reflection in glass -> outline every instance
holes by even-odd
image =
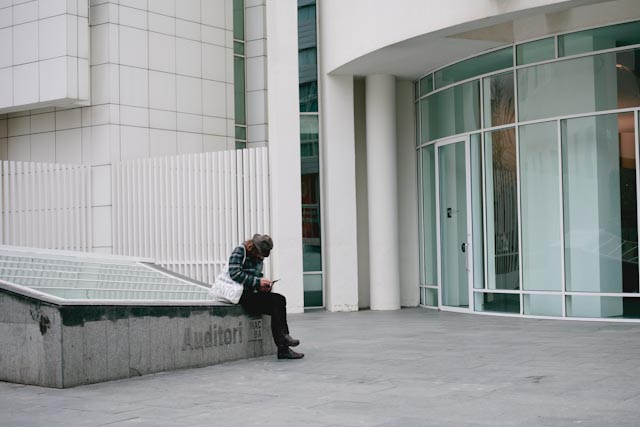
[[[303,274],[303,291],[304,307],[323,307],[322,278],[322,274]]]
[[[640,44],[640,21],[632,22],[586,30],[564,35],[558,36],[559,52],[560,57],[601,50]]]
[[[466,162],[465,142],[463,141],[442,146],[438,148],[439,204],[441,255],[441,282],[442,304],[454,307],[469,307],[469,292],[467,262],[469,254],[466,250],[467,238],[467,232]]]
[[[472,237],[473,239],[471,248],[473,255],[473,278],[474,288],[484,288],[484,245],[483,214],[482,175],[481,148],[481,134],[474,134],[470,136],[470,148],[471,200],[472,206],[471,210],[472,220]]]
[[[299,104],[300,112],[318,112],[318,97],[317,74],[317,68],[316,57],[317,53],[316,48],[310,48],[298,51],[299,69]]]
[[[486,168],[485,179],[486,195],[487,263],[488,282],[486,286],[490,289],[519,289],[518,217],[517,204],[517,170],[515,136],[515,129],[512,128],[498,131],[485,133],[485,162]]]
[[[562,295],[529,294],[524,294],[523,299],[523,312],[525,315],[548,316],[562,317]]]
[[[600,318],[629,318],[636,319],[640,318],[640,298],[632,297],[617,297],[570,295],[566,297],[566,303],[567,317]]]
[[[317,64],[317,42],[316,19],[316,7],[315,2],[302,2],[298,1],[298,42],[299,82],[299,106],[300,112],[318,112],[318,107]]]
[[[632,113],[624,113],[581,118],[562,121],[563,190],[564,194],[565,268],[567,291],[598,292],[638,292],[638,251],[635,140],[635,130]],[[621,310],[621,305],[611,305],[592,308],[605,317],[614,315]]]
[[[434,307],[438,307],[438,289],[433,288],[420,287],[420,304],[424,306]]]
[[[424,305],[431,306],[438,306],[438,289],[426,288],[425,291],[425,300]]]
[[[484,312],[516,313],[520,313],[520,298],[519,294],[486,293],[476,292],[474,296],[475,311]]]
[[[515,120],[514,89],[513,71],[488,77],[483,79],[484,115],[484,123],[485,127],[490,127],[513,123]]]
[[[517,45],[516,49],[517,65],[522,65],[549,60],[555,58],[555,41],[553,37],[547,38]]]
[[[314,115],[304,115],[300,117],[301,141],[301,165],[302,215],[303,261],[304,271],[322,271],[321,251],[320,208],[320,191],[319,172],[318,117]]]
[[[437,285],[437,253],[436,220],[435,165],[435,145],[429,145],[421,150],[422,154],[422,187],[423,195],[422,199],[423,203],[422,207],[423,223],[423,242],[422,246],[423,254],[423,267],[421,270],[421,284]]]
[[[513,47],[508,47],[479,56],[462,61],[435,72],[435,88],[438,89],[454,83],[462,81],[474,77],[507,68],[513,67]]]
[[[518,93],[518,107],[519,121],[525,121],[558,116],[640,106],[640,49],[601,54],[524,68],[517,71]]]
[[[551,122],[522,126],[519,129],[520,184],[522,241],[523,290],[562,290],[562,285],[560,212],[560,181],[557,122]]]
[[[428,141],[460,133],[476,130],[480,128],[480,112],[479,81],[472,81],[435,93],[420,101],[422,141]]]

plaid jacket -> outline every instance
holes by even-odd
[[[259,287],[261,277],[263,277],[262,271],[263,269],[263,262],[256,260],[250,256],[246,255],[246,249],[243,245],[239,245],[233,250],[228,263],[230,276],[234,281],[243,285],[244,291],[250,291],[257,292]]]

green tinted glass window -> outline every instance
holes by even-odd
[[[319,153],[319,123],[317,115],[302,115],[300,119],[301,185],[302,219],[303,265],[304,272],[315,272],[322,271],[320,205]]]
[[[421,130],[423,142],[461,133],[472,131],[480,128],[480,108],[479,81],[471,81],[433,94],[420,101],[421,119]]]
[[[632,113],[602,115],[563,120],[561,128],[564,211],[565,274],[567,290],[577,292],[638,293],[638,241],[636,185],[635,132]]]
[[[525,315],[546,316],[562,317],[562,295],[529,294],[525,294],[523,297],[523,312]]]
[[[538,65],[517,70],[519,122],[550,117],[640,106],[640,49],[607,53]]]
[[[235,120],[236,124],[246,124],[245,101],[245,62],[244,58],[235,56],[234,59],[234,88],[235,110]]]
[[[322,278],[322,274],[304,274],[303,277],[303,289],[304,307],[322,307],[323,305]]]
[[[246,140],[246,127],[242,126],[236,126],[235,129],[235,138],[241,140]]]
[[[487,281],[487,289],[500,289],[515,290],[520,288],[519,281],[519,248],[517,190],[518,186],[517,177],[516,136],[514,127],[485,133],[485,198]]]
[[[516,313],[520,313],[520,298],[519,294],[486,293],[474,293],[475,311],[484,312]]]
[[[517,65],[522,65],[554,59],[555,55],[555,41],[553,37],[544,39],[538,40],[518,45],[516,48],[516,53]]]
[[[513,66],[513,51],[512,47],[503,49],[469,59],[452,65],[441,70],[435,72],[435,89],[441,88],[448,85],[471,78],[472,77],[511,67]]]
[[[242,42],[234,41],[234,54],[240,55],[244,56],[245,52],[245,44]]]
[[[233,29],[234,39],[240,40],[244,40],[244,0],[233,0]]]
[[[567,317],[596,318],[625,318],[636,319],[640,318],[640,298],[626,297],[592,296],[571,295],[566,297],[566,305]]]
[[[527,125],[519,127],[519,154],[521,235],[523,282],[523,290],[551,290],[560,291],[562,287],[560,201],[560,175],[557,130],[557,121]]]
[[[484,125],[487,127],[498,126],[515,122],[514,82],[513,71],[509,72],[491,76],[483,79],[484,91],[483,90],[484,104]]]
[[[434,75],[430,74],[420,79],[420,96],[422,96],[432,91],[433,91],[433,76]]]
[[[640,21],[582,31],[564,35],[558,36],[559,52],[559,56],[566,56],[595,51],[640,44]]]
[[[422,159],[422,181],[423,203],[421,211],[423,216],[422,220],[423,232],[422,238],[423,244],[422,252],[423,260],[423,267],[421,270],[421,283],[429,285],[437,285],[437,245],[436,222],[436,203],[435,152],[435,146],[432,144],[421,149]]]

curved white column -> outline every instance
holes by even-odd
[[[366,134],[368,197],[370,286],[371,310],[391,310],[400,308],[399,257],[398,205],[397,182],[396,86],[395,77],[391,75],[371,75],[366,77]]]

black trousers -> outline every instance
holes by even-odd
[[[286,298],[278,293],[260,292],[254,293],[250,291],[244,291],[239,302],[249,314],[257,315],[262,314],[266,314],[271,316],[271,328],[274,341],[277,347],[286,347],[284,340],[284,336],[289,334],[289,331],[286,318]]]

